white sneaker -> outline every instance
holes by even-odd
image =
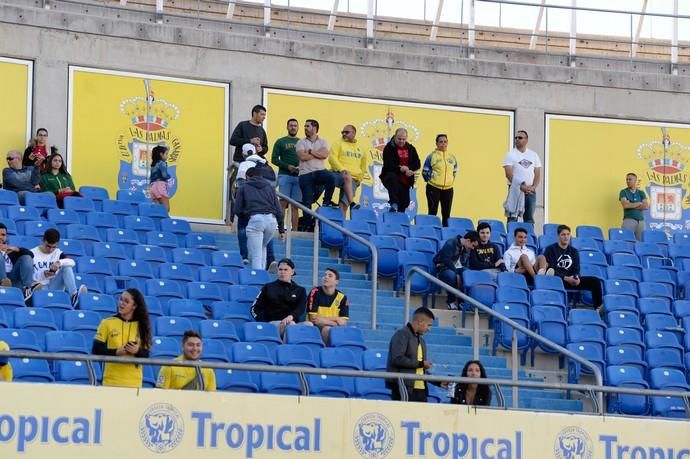
[[[88,289],[86,285],[82,284],[83,285],[80,285],[77,291],[71,298],[72,307],[74,308],[78,305],[79,295],[84,293],[88,293]]]
[[[278,265],[277,261],[273,261],[269,264],[268,271],[269,273],[273,274],[277,273],[278,269]]]
[[[555,274],[555,270],[552,268],[548,268],[545,273],[548,276],[554,276]]]
[[[546,270],[542,268],[537,271],[537,275],[544,275],[546,271]]]
[[[447,306],[449,310],[458,310],[460,309],[458,303],[456,302],[452,302],[454,303],[447,303]]]

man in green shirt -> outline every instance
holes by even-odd
[[[645,228],[645,221],[643,211],[649,208],[647,197],[644,191],[637,189],[637,183],[638,179],[636,174],[631,172],[627,174],[626,179],[627,188],[620,191],[619,196],[620,203],[624,209],[622,227],[630,230],[634,232],[637,240],[642,240],[642,233]]]
[[[298,140],[297,134],[299,129],[299,122],[295,119],[289,119],[287,122],[287,129],[288,135],[277,140],[273,147],[271,160],[273,164],[279,168],[278,183],[280,192],[296,201],[301,202],[302,198],[301,188],[299,184],[298,171],[299,160],[297,156],[295,147]],[[291,205],[291,224],[293,230],[297,230],[299,219],[298,209]],[[281,199],[281,204],[284,210],[288,207],[288,202]]]

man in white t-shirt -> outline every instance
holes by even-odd
[[[47,288],[53,290],[63,290],[70,294],[72,305],[76,306],[79,294],[88,292],[87,286],[81,285],[77,290],[73,268],[75,265],[75,261],[66,257],[64,253],[57,247],[61,236],[58,230],[52,228],[45,231],[43,237],[42,244],[32,249],[33,257],[33,276],[34,284],[32,288]]]
[[[528,138],[527,132],[523,130],[518,130],[515,139],[515,146],[507,153],[503,163],[505,175],[510,185],[518,186],[524,195],[524,205],[523,222],[534,223],[534,211],[536,207],[536,191],[540,183],[542,163],[538,155],[534,151],[527,148]],[[509,216],[508,221],[517,221],[517,217]]]

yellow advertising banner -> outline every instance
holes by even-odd
[[[0,154],[4,155],[10,150],[17,150],[23,153],[31,136],[31,122],[33,62],[23,60],[0,57],[0,98],[3,107],[0,111]]]
[[[181,458],[259,458],[396,459],[401,458],[536,459],[690,459],[690,422],[684,421],[477,409],[465,406],[376,401],[236,393],[213,393],[22,383],[2,384],[3,402],[0,406],[0,457],[71,459],[75,457],[109,459],[160,457]]]
[[[407,128],[408,141],[416,147],[422,163],[435,148],[435,139],[438,134],[447,134],[449,139],[448,152],[454,154],[458,162],[458,172],[455,180],[452,216],[472,218],[475,222],[480,218],[503,219],[503,203],[507,190],[502,164],[506,153],[511,147],[513,134],[513,112],[507,111],[425,104],[264,88],[264,103],[267,108],[266,130],[271,143],[286,135],[286,121],[291,118],[297,119],[302,127],[306,119],[316,119],[320,125],[319,136],[330,144],[341,138],[342,128],[347,124],[355,125],[358,142],[366,151],[369,158],[369,176],[364,180],[355,198],[361,204],[381,211],[387,207],[388,194],[378,177],[382,166],[382,151],[397,128]],[[410,216],[427,213],[426,184],[419,176],[411,193],[411,205],[407,212]],[[300,127],[300,137],[305,137]]]
[[[227,156],[229,88],[227,84],[76,67],[70,67],[68,154],[68,165],[77,185],[105,186],[113,197],[118,190],[136,190],[148,193],[151,156],[151,150],[158,144],[169,148],[167,164],[171,178],[168,183],[172,215],[198,222],[223,223],[225,216],[227,185],[226,176]]]
[[[650,206],[644,213],[648,229],[676,232],[690,230],[690,177],[685,169],[690,165],[690,125],[654,122],[547,115],[546,164],[546,222],[566,223],[573,228],[578,225],[596,225],[605,229],[622,226],[623,210],[619,200],[619,192],[626,187],[626,174],[632,172],[638,176],[638,188],[644,191]]]

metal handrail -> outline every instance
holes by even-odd
[[[216,369],[298,374],[302,379],[306,374],[350,377],[359,377],[383,379],[391,379],[400,381],[411,380],[421,380],[434,384],[449,383],[480,384],[540,389],[571,390],[586,392],[639,395],[682,398],[687,415],[690,420],[690,392],[682,392],[666,390],[642,389],[597,385],[589,385],[562,383],[553,383],[530,381],[516,381],[493,378],[473,378],[457,376],[446,376],[422,375],[376,371],[366,371],[303,367],[281,366],[216,362],[167,360],[158,358],[145,358],[59,353],[49,353],[30,351],[0,351],[0,357],[21,358],[66,361],[77,361],[86,362],[90,368],[93,362],[125,363],[143,365],[183,367]],[[497,395],[499,401],[504,399],[500,391]],[[606,414],[600,409],[597,414],[604,416]]]
[[[486,306],[453,287],[445,283],[418,267],[414,266],[407,273],[405,281],[405,324],[409,321],[411,286],[411,277],[415,274],[420,275],[435,285],[473,305],[474,309],[473,350],[474,360],[479,358],[479,310],[483,311],[492,317],[509,325],[513,328],[512,339],[513,381],[517,381],[517,331],[521,332],[534,339],[552,348],[592,370],[598,387],[603,385],[603,377],[599,368],[592,362],[553,342]],[[593,401],[602,415],[604,410],[602,393],[597,396]],[[513,404],[516,405],[516,391],[514,391]]]
[[[376,330],[377,312],[378,254],[376,247],[368,240],[333,221],[321,215],[288,196],[276,191],[277,196],[310,215],[315,218],[320,222],[324,223],[351,238],[361,243],[370,249],[372,256],[370,264],[370,273],[372,285],[371,324],[371,329]],[[318,272],[318,243],[315,242],[313,275]],[[317,241],[318,237],[318,233],[314,232],[314,240]],[[287,237],[291,237],[290,233]]]

